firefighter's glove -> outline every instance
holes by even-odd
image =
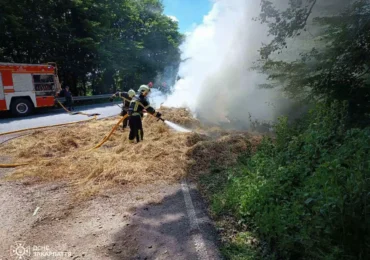
[[[156,114],[156,118],[160,119],[162,115],[161,113],[157,112]]]
[[[114,100],[112,96],[109,100],[111,101],[109,102],[114,102],[112,101]]]

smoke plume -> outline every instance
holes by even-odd
[[[203,24],[199,25],[188,36],[182,47],[182,58],[187,60],[180,65],[179,75],[182,79],[176,83],[173,94],[168,98],[164,105],[176,107],[187,107],[193,111],[197,117],[204,121],[211,123],[238,122],[248,126],[249,120],[249,114],[255,119],[266,121],[272,121],[286,109],[286,102],[277,90],[260,89],[258,85],[265,82],[265,77],[252,70],[253,63],[260,57],[258,52],[262,42],[267,42],[267,27],[252,19],[259,15],[260,7],[260,0],[218,0],[213,5],[212,9],[208,15],[204,17]]]
[[[273,122],[279,116],[288,114],[293,118],[298,116],[306,109],[284,97],[282,92],[277,89],[260,89],[260,84],[266,83],[266,76],[250,69],[259,58],[258,51],[264,43],[269,43],[267,26],[253,19],[259,16],[260,10],[260,0],[215,0],[212,10],[203,18],[203,23],[195,28],[187,37],[186,41],[181,47],[183,61],[180,66],[179,73],[180,79],[174,87],[173,93],[167,99],[163,105],[177,107],[188,107],[201,121],[216,124],[227,124],[239,127],[248,128],[250,124],[250,117],[254,120]],[[288,40],[288,49],[278,56],[272,55],[276,59],[291,61],[297,59],[302,51],[311,49],[316,45],[313,34],[317,33],[319,28],[315,27],[312,22],[314,17],[336,13],[348,5],[348,0],[318,0],[308,22],[308,30],[296,38]],[[288,7],[289,0],[273,0],[273,4],[282,11]]]

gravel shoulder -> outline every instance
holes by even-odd
[[[168,184],[146,185],[130,189],[126,188],[110,190],[87,201],[81,202],[76,201],[72,187],[64,183],[29,185],[26,180],[22,182],[0,182],[0,231],[0,259],[17,259],[11,251],[19,240],[25,248],[31,246],[31,255],[29,259],[193,259],[199,259],[189,226],[189,221],[180,184],[166,185]],[[207,249],[209,259],[219,259],[219,254],[217,248],[217,236],[212,224],[206,214],[205,207],[193,185],[189,190],[194,199],[194,204],[199,223]],[[35,254],[35,247],[44,252],[63,253],[63,255],[43,257]],[[8,173],[1,171],[2,176]]]

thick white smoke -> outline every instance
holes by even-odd
[[[167,106],[180,107],[185,106],[189,108],[200,118],[212,123],[226,122],[230,119],[248,123],[249,112],[255,119],[272,121],[277,115],[278,105],[270,106],[268,104],[275,103],[280,94],[276,91],[259,89],[258,85],[265,81],[265,77],[250,69],[259,57],[258,51],[262,42],[267,42],[267,27],[252,19],[259,15],[260,9],[260,0],[218,0],[213,5],[212,9],[208,15],[204,17],[203,24],[199,25],[188,37],[182,48],[182,59],[189,59],[180,65],[179,75],[182,79],[177,82],[173,93],[163,105]]]
[[[213,8],[208,15],[204,17],[203,24],[199,25],[188,36],[181,49],[183,62],[180,67],[179,75],[182,79],[177,82],[172,93],[163,105],[173,107],[189,107],[200,120],[212,123],[219,123],[230,122],[238,126],[249,127],[249,115],[261,121],[274,121],[277,117],[288,113],[292,116],[298,116],[302,107],[292,109],[293,102],[283,97],[282,93],[277,89],[260,89],[259,85],[266,82],[266,77],[250,69],[259,58],[258,51],[263,43],[269,43],[267,26],[253,19],[259,16],[261,0],[214,0]],[[289,47],[282,55],[273,57],[284,60],[294,60],[298,58],[301,51],[310,49],[316,44],[313,35],[318,28],[312,25],[313,17],[334,13],[348,5],[348,0],[318,0],[308,22],[310,31],[304,32],[300,37],[288,40]],[[273,0],[273,4],[282,11],[288,7],[289,0]]]
[[[152,106],[156,109],[160,108],[160,107],[166,100],[167,96],[162,93],[162,92],[157,89],[153,88],[150,93],[149,98],[151,106]]]

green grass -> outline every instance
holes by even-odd
[[[265,138],[255,155],[241,155],[238,165],[226,171],[215,170],[201,180],[201,186],[211,205],[211,209],[220,226],[228,230],[234,229],[234,235],[224,234],[224,245],[222,251],[227,259],[310,259],[341,260],[370,259],[370,208],[369,204],[370,190],[370,128],[358,129],[347,126],[346,105],[335,103],[328,105],[319,105],[305,118],[295,125],[288,125],[286,118],[282,118],[276,126],[276,140]],[[260,242],[254,244],[248,243],[251,237]]]

